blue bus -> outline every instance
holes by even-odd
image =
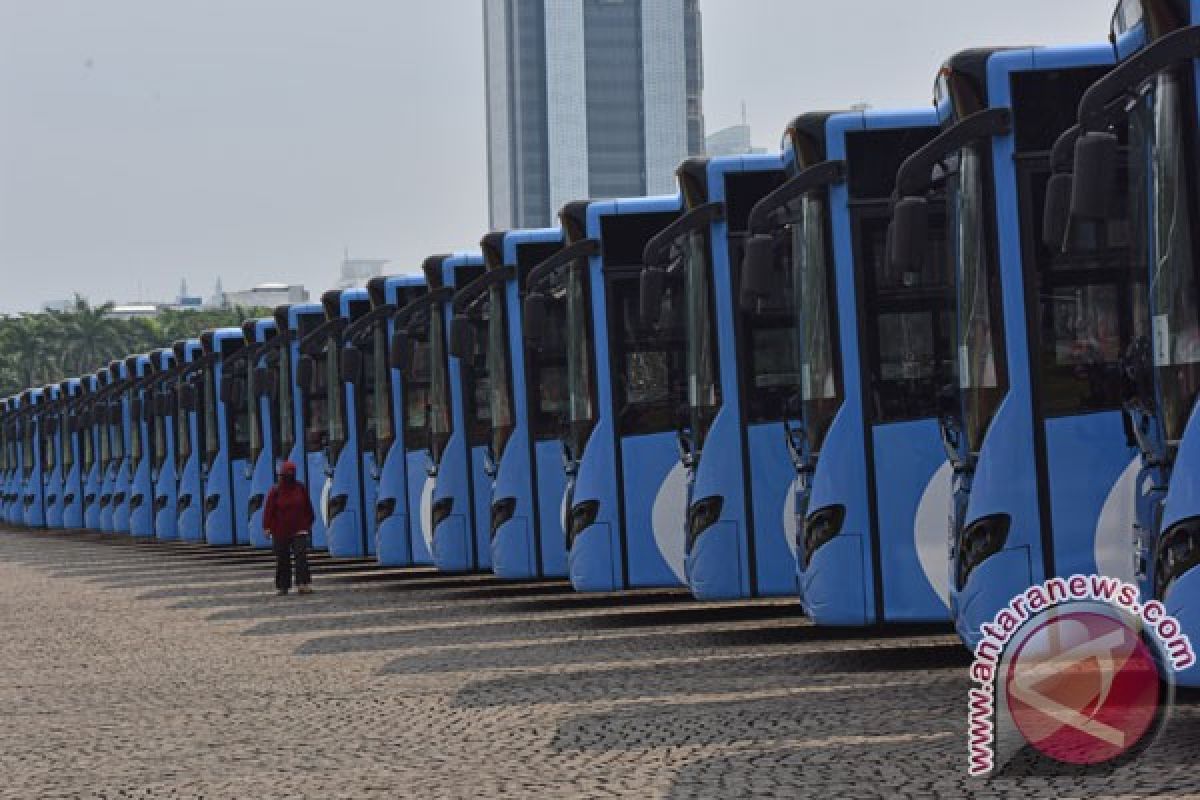
[[[132,384],[135,380],[124,360],[110,362],[109,369],[113,376],[115,389],[111,406],[110,431],[113,437],[113,455],[116,466],[114,474],[111,507],[111,532],[130,533],[130,499],[132,487],[132,429],[130,417],[130,403],[133,393]]]
[[[221,546],[248,544],[248,521],[244,512],[248,505],[249,481],[246,477],[249,453],[248,407],[243,395],[245,387],[240,378],[238,353],[245,348],[244,334],[240,328],[228,327],[204,332],[200,337],[208,362],[204,371],[202,407],[204,434],[203,464],[204,498],[204,537],[208,544]]]
[[[487,474],[490,421],[488,417],[486,364],[481,367],[477,359],[462,360],[449,354],[448,341],[453,293],[480,276],[484,269],[481,255],[460,253],[428,257],[421,266],[431,297],[422,325],[412,332],[427,345],[429,393],[427,417],[429,465],[421,500],[422,527],[428,517],[429,543],[435,566],[443,572],[464,572],[491,568],[490,531],[490,480]]]
[[[292,304],[278,311],[286,320],[286,343],[281,343],[282,347],[278,372],[279,384],[277,398],[282,440],[286,439],[291,446],[281,445],[281,452],[298,466],[298,479],[306,483],[314,509],[318,509],[311,534],[312,547],[323,550],[327,545],[324,505],[327,466],[325,449],[328,423],[328,396],[321,383],[312,387],[300,382],[301,344],[306,340],[314,341],[326,335],[320,328],[341,323],[327,322],[324,307],[318,303]],[[313,366],[304,368],[312,372],[307,378],[309,382],[322,380],[323,372]],[[290,434],[282,432],[286,427],[292,429]],[[277,318],[277,324],[285,320]]]
[[[39,427],[41,438],[44,509],[43,525],[48,528],[62,528],[63,509],[62,505],[64,480],[63,445],[67,438],[61,426],[62,411],[68,397],[59,383],[43,387],[47,400],[39,416]]]
[[[1047,191],[1045,238],[1047,247],[1085,254],[1095,243],[1079,237],[1077,229],[1128,225],[1132,264],[1148,323],[1123,353],[1126,436],[1137,445],[1139,457],[1126,471],[1114,491],[1137,497],[1132,519],[1115,515],[1107,524],[1132,527],[1135,548],[1133,564],[1143,597],[1160,600],[1194,639],[1198,617],[1192,612],[1200,587],[1196,566],[1200,561],[1200,424],[1196,410],[1200,378],[1200,260],[1196,239],[1197,199],[1192,186],[1198,157],[1195,148],[1198,114],[1197,66],[1200,62],[1200,3],[1143,0],[1118,4],[1109,33],[1121,63],[1084,92],[1077,111],[1078,123],[1057,140],[1052,158],[1057,186]],[[1194,666],[1176,676],[1179,684],[1200,686],[1200,667]]]
[[[16,416],[15,397],[0,398],[0,520],[6,521],[15,497],[13,486],[19,461],[17,457],[15,423]]]
[[[325,477],[320,507],[327,529],[327,548],[334,557],[364,557],[374,553],[374,513],[369,518],[364,509],[373,508],[375,498],[367,496],[367,482],[363,480],[365,459],[373,461],[374,454],[366,455],[361,448],[359,414],[362,409],[354,398],[359,388],[357,377],[346,374],[344,366],[362,366],[358,359],[343,360],[343,335],[346,328],[370,312],[370,298],[364,288],[327,291],[321,298],[327,324],[301,342],[305,359],[300,371],[300,384],[310,394],[323,393],[326,425],[321,433],[325,455]]]
[[[928,227],[928,193],[936,180],[944,185],[956,294],[957,404],[943,419],[943,434],[955,463],[950,587],[951,611],[961,638],[973,647],[984,623],[1026,587],[1053,576],[1100,573],[1132,580],[1132,526],[1111,524],[1115,518],[1132,516],[1133,495],[1118,485],[1138,454],[1124,436],[1122,355],[1147,324],[1125,235],[1102,226],[1092,230],[1094,248],[1065,252],[1044,246],[1042,201],[1051,172],[1051,152],[1055,139],[1072,125],[1081,94],[1112,67],[1113,49],[1103,46],[971,50],[952,56],[939,72],[935,99],[944,130],[903,165],[897,177],[893,269],[899,272],[921,268],[923,259],[912,245]]]
[[[933,110],[808,113],[795,119],[785,133],[785,150],[792,179],[755,214],[775,228],[772,234],[788,254],[796,293],[801,423],[796,439],[798,482],[795,501],[798,581],[803,609],[817,624],[856,625],[947,620],[949,600],[945,522],[951,488],[950,469],[938,426],[941,397],[953,381],[953,296],[942,221],[922,243],[922,267],[895,274],[890,268],[886,246],[895,177],[900,164],[939,134],[938,117]]]
[[[82,507],[83,517],[82,528],[89,530],[99,530],[101,519],[101,497],[107,471],[106,381],[103,370],[85,377],[90,387],[89,394],[83,407],[81,423],[85,427],[81,457],[84,468],[83,503]]]
[[[371,382],[367,396],[356,400],[368,405],[365,441],[372,452],[372,469],[363,476],[371,482],[374,501],[376,560],[385,566],[406,566],[432,563],[432,553],[419,529],[420,522],[410,495],[415,490],[417,503],[427,474],[423,463],[410,475],[410,458],[423,458],[425,452],[418,434],[410,434],[409,419],[423,426],[429,385],[405,380],[403,365],[395,365],[391,356],[391,343],[398,327],[406,327],[416,304],[427,294],[424,278],[420,274],[372,277],[367,286],[372,308],[370,314],[346,332],[351,347],[362,350],[362,375]],[[399,312],[405,312],[405,318],[398,321]]]
[[[56,510],[52,523],[55,528],[78,529],[83,525],[83,496],[84,468],[82,458],[86,431],[82,424],[83,406],[87,398],[88,385],[86,379],[72,378],[59,383],[59,389],[61,400],[56,422],[60,437],[61,493],[59,501],[54,504]]]
[[[443,375],[445,371],[432,369],[431,350],[431,319],[453,293],[452,289],[445,287],[431,289],[426,285],[425,290],[398,308],[389,321],[389,361],[400,392],[396,397],[401,415],[399,427],[403,449],[389,455],[388,461],[397,474],[402,467],[394,462],[403,458],[404,483],[385,481],[381,484],[381,499],[389,494],[405,505],[408,517],[408,545],[413,565],[434,565],[434,531],[432,508],[436,476],[433,459],[432,402],[432,382],[435,374]],[[389,284],[395,283],[396,278],[388,278]]]
[[[24,429],[24,461],[25,467],[22,485],[22,507],[21,523],[28,527],[44,527],[45,523],[45,450],[50,449],[46,447],[42,422],[42,410],[50,401],[45,388],[25,389],[24,402],[27,410]]]
[[[260,548],[270,548],[271,542],[263,529],[262,518],[266,495],[275,481],[276,471],[275,449],[279,438],[274,414],[273,399],[274,383],[269,376],[268,364],[271,353],[276,352],[281,341],[278,336],[280,330],[274,317],[247,320],[242,326],[247,348],[245,359],[244,397],[247,407],[249,434],[249,456],[247,470],[250,485],[246,510],[250,545]]]
[[[708,599],[796,594],[796,575],[791,500],[795,474],[787,437],[794,424],[794,398],[799,389],[795,356],[794,298],[788,270],[775,270],[775,254],[766,265],[773,290],[753,304],[740,304],[744,276],[742,266],[751,212],[764,197],[778,189],[785,179],[782,160],[777,154],[687,160],[676,170],[686,213],[646,244],[642,282],[643,324],[654,326],[682,325],[686,385],[685,416],[679,431],[679,454],[667,483],[682,483],[689,488],[682,516],[673,523],[683,533],[686,580],[696,598]]]
[[[539,347],[531,346],[522,331],[522,305],[526,292],[526,279],[533,269],[564,247],[560,228],[488,233],[480,242],[486,273],[455,293],[450,346],[461,362],[472,359],[472,368],[464,373],[467,378],[479,374],[480,359],[488,380],[489,449],[491,484],[489,524],[493,573],[505,579],[567,576],[565,536],[561,519],[567,479],[563,470],[560,423],[565,411],[566,383],[565,356],[561,302],[545,306],[558,316],[539,326],[547,332]]]
[[[197,542],[204,540],[205,456],[205,416],[203,404],[209,359],[205,354],[201,339],[194,338],[174,342],[173,348],[178,370],[175,387],[176,463],[177,482],[176,497],[176,531],[178,538],[184,541]]]
[[[178,431],[176,422],[177,406],[177,381],[181,367],[173,347],[155,349],[150,355],[154,379],[147,388],[145,401],[149,409],[148,431],[152,489],[152,524],[155,537],[160,540],[174,540],[178,538],[177,500],[178,496],[178,469],[176,443]]]
[[[153,375],[151,357],[147,353],[126,357],[125,366],[131,380],[128,392],[128,429],[130,477],[129,502],[129,532],[136,537],[153,537],[155,533],[153,507],[154,493],[150,445],[150,426],[152,406],[147,388]]]
[[[687,485],[677,469],[680,431],[686,427],[686,376],[682,318],[659,319],[654,326],[643,325],[640,310],[640,280],[646,243],[681,216],[681,198],[671,196],[570,203],[559,214],[567,246],[537,271],[539,280],[552,282],[565,298],[567,380],[567,411],[564,421],[564,457],[568,479],[565,522],[569,578],[578,591],[611,591],[625,588],[681,585],[685,582],[683,521],[686,515]],[[535,297],[526,301],[525,334],[537,336],[546,302]]]

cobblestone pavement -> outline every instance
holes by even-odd
[[[427,570],[392,570],[316,557],[316,595],[275,597],[267,554],[182,545],[142,544],[88,533],[0,533],[0,760],[0,797],[553,797],[992,797],[1186,796],[1200,790],[1200,704],[1177,708],[1162,739],[1136,762],[1104,774],[1029,775],[1024,767],[985,783],[965,777],[966,654],[944,628],[886,632],[825,631],[806,624],[790,601],[700,605],[678,591],[644,591],[621,596],[575,594],[563,583],[506,584],[484,576],[439,576]]]

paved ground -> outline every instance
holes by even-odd
[[[881,634],[814,629],[799,618],[792,603],[696,604],[678,592],[650,591],[623,596],[576,595],[564,583],[504,584],[486,577],[450,577],[320,560],[313,597],[273,597],[266,556],[179,545],[134,545],[126,539],[80,534],[0,533],[0,797],[206,797],[655,797],[1154,796],[1200,793],[1200,704],[1177,709],[1163,738],[1145,756],[1116,772],[1030,776],[1025,766],[985,783],[964,776],[965,655],[953,638],[936,629]]]

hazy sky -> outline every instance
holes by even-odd
[[[172,299],[183,277],[193,292],[209,295],[218,275],[230,290],[269,280],[302,282],[317,294],[335,280],[344,247],[354,256],[391,259],[393,272],[412,271],[430,253],[475,246],[487,227],[481,0],[0,0],[0,313],[32,309],[79,291],[97,302]],[[744,99],[757,143],[774,148],[786,121],[796,113],[865,101],[878,108],[928,104],[936,66],[949,53],[967,46],[1100,41],[1106,33],[1113,0],[837,0],[701,0],[704,23],[705,109],[709,132],[737,122]]]

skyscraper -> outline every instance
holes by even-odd
[[[484,0],[487,96],[490,215],[492,228],[533,227],[551,224],[555,212],[569,200],[674,192],[674,170],[684,157],[704,151],[699,0]]]

